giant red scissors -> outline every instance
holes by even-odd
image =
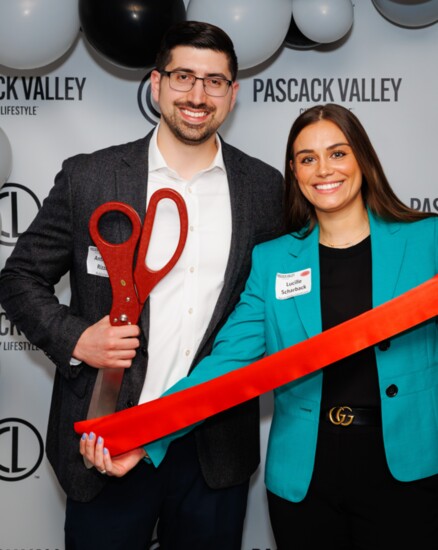
[[[91,236],[103,259],[109,276],[113,295],[113,300],[111,312],[111,325],[136,324],[148,296],[157,283],[166,276],[178,261],[183,251],[187,237],[188,225],[188,218],[186,206],[184,200],[178,192],[169,188],[163,188],[153,193],[150,199],[143,225],[137,212],[128,204],[121,202],[113,201],[102,204],[93,213],[89,222],[89,228]],[[180,222],[180,232],[179,241],[173,255],[167,263],[160,270],[153,270],[148,267],[146,260],[158,203],[164,199],[171,199],[177,206]],[[120,244],[110,243],[103,238],[99,231],[99,221],[105,213],[118,211],[124,214],[130,219],[132,226],[132,232],[128,240]],[[139,237],[139,241],[136,263],[134,269],[134,259]]]
[[[89,222],[90,234],[101,255],[107,270],[112,290],[112,306],[110,314],[111,325],[136,324],[146,301],[152,289],[168,274],[178,261],[183,251],[187,237],[188,227],[188,215],[184,200],[178,192],[169,188],[163,188],[153,193],[150,199],[143,225],[137,212],[128,204],[116,201],[111,201],[103,204],[94,211]],[[170,199],[176,204],[180,222],[179,240],[173,255],[160,270],[151,270],[147,264],[147,256],[158,203],[164,199]],[[88,418],[93,418],[114,412],[125,368],[101,368],[98,373],[88,413]],[[128,217],[132,225],[131,235],[125,242],[115,244],[104,239],[99,230],[99,222],[103,215],[115,211],[120,212]],[[134,267],[136,251],[137,255]]]

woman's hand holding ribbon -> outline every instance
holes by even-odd
[[[92,433],[88,434],[83,434],[80,440],[80,454],[101,473],[111,476],[122,477],[138,464],[141,460],[148,456],[146,452],[142,447],[131,450],[112,458],[108,449],[105,447],[103,438]]]

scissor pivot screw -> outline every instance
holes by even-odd
[[[121,322],[125,322],[128,321],[128,315],[124,314],[121,314],[120,316],[120,320]]]

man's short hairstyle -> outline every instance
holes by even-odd
[[[163,37],[156,59],[156,67],[158,71],[163,71],[171,60],[172,50],[178,46],[188,46],[201,49],[208,49],[223,53],[227,56],[231,78],[234,82],[237,76],[238,66],[237,58],[232,40],[223,30],[216,26],[205,22],[191,21],[184,21],[176,24],[169,28]]]

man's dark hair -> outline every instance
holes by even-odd
[[[208,49],[224,53],[227,57],[232,80],[234,81],[237,77],[238,65],[237,59],[233,43],[228,34],[218,27],[205,22],[191,21],[183,21],[174,25],[168,29],[163,37],[156,59],[156,67],[158,71],[164,71],[171,58],[172,50],[178,46],[188,46],[201,49]]]

